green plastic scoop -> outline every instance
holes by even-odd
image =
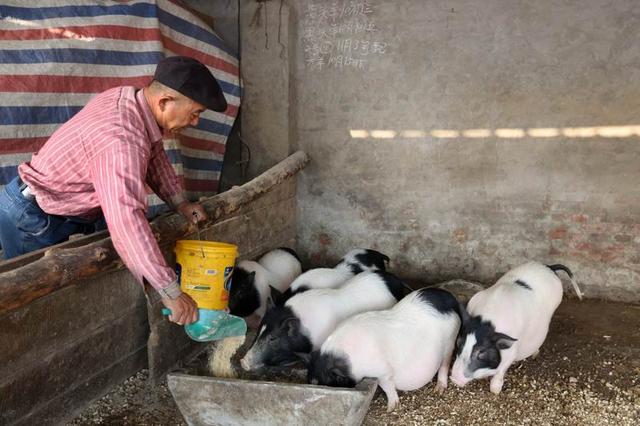
[[[200,342],[206,342],[223,339],[229,337],[241,336],[246,334],[247,330],[246,322],[242,318],[229,314],[222,310],[215,310],[198,308],[198,321],[184,326],[186,334],[193,340]],[[166,316],[170,315],[171,311],[167,308],[162,308],[162,314]]]

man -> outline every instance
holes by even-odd
[[[146,218],[147,198],[145,183],[166,203],[191,221],[203,221],[207,216],[201,205],[188,202],[163,148],[162,133],[176,133],[189,126],[196,126],[200,115],[206,108],[223,112],[227,105],[219,84],[204,65],[192,58],[176,56],[161,60],[157,66],[153,81],[143,89],[126,86],[111,89],[96,96],[78,113],[55,132],[29,162],[21,164],[18,169],[19,176],[9,183],[0,194],[0,241],[6,259],[67,240],[70,235],[87,231],[103,214],[115,248],[131,272],[140,283],[149,282],[161,296],[163,304],[173,311],[170,320],[179,324],[187,324],[197,320],[197,306],[189,296],[181,292],[175,272],[169,267],[160,250]]]

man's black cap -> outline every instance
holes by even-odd
[[[163,59],[159,62],[156,68],[154,79],[168,87],[173,89],[208,108],[215,111],[221,112],[227,110],[227,103],[219,84],[206,66],[192,58],[184,56],[172,56]]]

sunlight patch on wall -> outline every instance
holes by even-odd
[[[503,128],[499,129],[496,129],[494,133],[497,137],[504,138],[521,138],[525,136],[525,131],[522,129],[516,129]]]
[[[397,133],[395,131],[391,130],[372,130],[371,133],[371,137],[381,139],[391,139],[395,137]]]
[[[369,137],[369,132],[365,130],[355,130],[353,129],[349,131],[352,138],[365,138]]]
[[[460,136],[460,132],[456,130],[433,130],[429,133],[434,137],[439,138],[456,138]]]
[[[486,138],[492,135],[492,134],[491,130],[487,129],[466,129],[468,130],[463,130],[462,133],[463,137],[468,138]]]
[[[400,132],[400,136],[406,138],[422,138],[426,136],[426,132],[422,130],[404,130]]]
[[[560,130],[556,128],[532,128],[527,130],[527,134],[532,137],[541,138],[552,137],[556,137],[560,135]]]
[[[596,128],[597,134],[603,137],[628,137],[636,135],[640,135],[640,125],[635,126],[604,126]]]
[[[608,126],[574,127],[554,128],[550,127],[542,128],[498,128],[493,130],[480,128],[463,130],[447,129],[438,129],[428,130],[408,129],[399,131],[378,129],[374,130],[356,129],[349,130],[351,137],[355,139],[371,138],[378,139],[393,139],[397,137],[409,139],[420,139],[429,136],[439,139],[475,139],[495,137],[509,139],[516,139],[528,137],[533,138],[553,138],[557,137],[578,138],[591,138],[595,137],[612,138],[624,138],[640,136],[640,125],[628,125],[624,126]]]
[[[578,128],[566,128],[562,129],[562,134],[567,137],[574,138],[588,138],[596,136],[596,131],[595,127],[582,127]]]

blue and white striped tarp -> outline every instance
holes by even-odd
[[[41,0],[37,2],[26,2],[22,0],[4,0],[0,5],[0,188],[17,175],[17,166],[30,158],[56,129],[82,108],[92,96],[109,88],[121,85],[142,86],[149,82],[158,61],[165,56],[182,55],[194,57],[208,66],[221,85],[229,106],[226,112],[219,113],[208,110],[202,114],[197,128],[185,130],[178,139],[165,140],[165,147],[178,174],[182,179],[190,199],[217,193],[226,141],[238,112],[241,94],[238,60],[225,46],[222,40],[201,20],[175,0],[106,1],[72,0]],[[161,202],[154,194],[149,204],[158,208]]]

